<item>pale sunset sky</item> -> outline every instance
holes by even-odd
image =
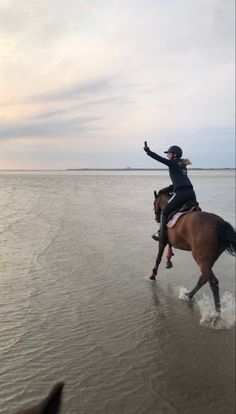
[[[163,166],[148,157],[143,150],[143,141],[147,140],[151,149],[161,155],[171,144],[183,147],[184,155],[192,160],[192,167],[221,168],[235,166],[234,106],[235,84],[235,0],[17,0],[0,0],[0,169],[56,169],[79,168],[159,168]]]

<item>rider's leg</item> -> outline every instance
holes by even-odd
[[[160,229],[160,241],[163,243],[167,243],[168,239],[167,238],[167,219],[166,215],[162,212],[161,216]]]
[[[167,243],[168,239],[167,238],[167,218],[163,212],[161,213],[160,228],[157,232],[158,233],[153,234],[152,237],[155,241],[161,241],[163,243]]]

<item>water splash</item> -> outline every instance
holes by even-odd
[[[186,288],[182,287],[180,287],[179,290],[179,296],[178,294],[179,299],[183,300],[184,301],[189,301],[189,299],[187,295],[185,295],[189,292],[188,291]]]
[[[214,329],[225,329],[229,330],[234,326],[236,321],[235,308],[235,298],[232,293],[226,292],[221,298],[221,315],[216,314],[214,303],[213,299],[205,294],[203,294],[201,298],[194,297],[194,308],[199,310],[201,316],[200,323],[203,326],[208,327]],[[188,291],[185,287],[179,287],[178,298],[184,301],[190,301],[186,295]]]
[[[214,323],[216,315],[213,300],[208,297],[205,293],[202,298],[197,301],[199,309],[201,316],[200,324],[203,326],[210,327],[216,329],[228,329],[232,328],[235,324],[235,297],[230,292],[226,292],[221,298],[221,314],[219,318],[216,323]]]

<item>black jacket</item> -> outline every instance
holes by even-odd
[[[148,155],[152,158],[168,166],[169,168],[169,174],[173,184],[173,188],[174,192],[179,190],[183,188],[193,188],[191,182],[187,176],[187,170],[180,159],[177,159],[169,160],[153,152],[148,148],[146,151],[147,155]]]

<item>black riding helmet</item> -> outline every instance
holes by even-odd
[[[163,152],[166,153],[172,153],[176,154],[177,158],[181,158],[183,153],[181,148],[178,146],[172,145],[174,146],[168,147],[170,148],[166,151]]]

